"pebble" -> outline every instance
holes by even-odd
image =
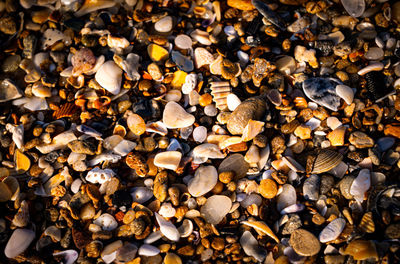
[[[4,252],[7,258],[15,258],[26,250],[34,239],[35,239],[35,232],[31,230],[27,229],[16,229],[12,234],[9,239],[5,247]]]
[[[366,134],[365,133],[360,131],[356,131],[356,132],[351,133],[349,137],[349,142],[355,146],[357,148],[370,148],[374,146],[374,140],[371,138]]]
[[[204,48],[199,47],[194,50],[194,61],[196,68],[197,69],[210,64],[214,61],[214,57],[213,56],[208,50]]]
[[[175,129],[176,128],[182,128],[190,126],[194,123],[195,119],[196,118],[192,115],[186,112],[184,108],[177,103],[172,101],[168,102],[164,109],[163,114],[163,123],[169,128]]]
[[[189,182],[188,186],[188,190],[191,195],[195,197],[198,197],[203,195],[207,193],[212,190],[217,183],[218,179],[218,174],[216,168],[213,166],[200,166],[196,171],[193,179]]]
[[[227,128],[231,134],[236,135],[241,135],[245,127],[250,120],[260,120],[264,116],[266,109],[266,102],[260,98],[254,97],[246,100],[239,105],[232,113],[229,117],[227,124]]]
[[[105,231],[111,231],[117,228],[118,227],[118,223],[117,222],[113,216],[107,213],[104,213],[93,221],[93,223],[99,226]]]
[[[141,245],[138,251],[138,254],[142,256],[154,256],[159,254],[160,252],[160,250],[156,247],[151,245],[145,244]]]
[[[191,38],[196,41],[203,45],[209,46],[213,43],[210,41],[210,36],[208,32],[202,30],[196,29],[190,33]],[[197,49],[199,49],[198,47]],[[199,68],[198,66],[197,68]]]
[[[300,228],[296,230],[291,234],[289,242],[295,252],[301,256],[311,256],[315,255],[319,252],[321,247],[320,243],[316,237],[310,232],[304,229]]]
[[[258,192],[265,198],[267,199],[271,199],[275,197],[276,196],[278,192],[278,188],[276,183],[274,180],[270,179],[262,179],[258,188]]]
[[[384,50],[378,47],[372,47],[365,53],[364,57],[369,60],[376,61],[382,60],[384,56]]]
[[[231,210],[232,204],[231,199],[228,197],[224,195],[213,195],[207,199],[206,203],[201,207],[200,211],[204,218],[207,222],[215,225],[219,224],[223,219],[229,212]]]
[[[164,48],[156,44],[150,44],[147,49],[148,54],[152,61],[156,62],[163,61],[167,59],[169,55],[167,50]]]
[[[20,98],[24,95],[23,94],[17,86],[9,79],[5,79],[1,81],[0,86],[0,103],[7,102],[16,99]]]
[[[202,143],[206,140],[207,136],[207,128],[203,126],[197,126],[193,131],[193,138],[196,142],[201,143]]]
[[[296,191],[294,187],[292,185],[288,184],[284,184],[282,187],[282,191],[279,194],[277,200],[277,207],[278,211],[280,211],[289,206],[295,204],[297,200]]]
[[[185,72],[190,72],[194,70],[194,66],[193,61],[189,58],[181,54],[180,52],[176,51],[172,51],[171,53],[171,57],[172,61],[176,64],[179,69]]]
[[[181,34],[181,35],[176,36],[176,38],[174,40],[175,46],[180,49],[190,49],[192,46],[192,40],[189,36]]]
[[[230,93],[227,97],[227,104],[229,111],[234,111],[241,103],[241,101],[238,96],[232,93]]]
[[[164,33],[169,32],[172,30],[173,26],[173,18],[170,16],[166,16],[155,23],[154,26],[155,30],[161,33]]]

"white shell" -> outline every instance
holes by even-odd
[[[122,79],[122,70],[116,65],[114,61],[107,61],[99,68],[95,76],[96,81],[105,89],[114,95],[118,94],[120,91]]]
[[[201,166],[196,170],[194,178],[189,182],[188,186],[188,190],[191,195],[195,197],[199,197],[199,196],[203,195],[212,190],[217,183],[218,178],[218,174],[216,168],[213,166]]]
[[[277,207],[278,211],[280,211],[285,208],[296,203],[297,199],[296,192],[295,188],[291,185],[289,184],[285,184],[282,186],[282,190],[281,192],[278,196],[277,201]]]
[[[321,243],[325,243],[336,239],[342,232],[346,224],[346,221],[342,218],[336,218],[331,222],[323,229],[319,235],[319,239]]]
[[[241,101],[237,95],[232,93],[230,93],[227,97],[227,105],[229,110],[233,112],[241,103]]]
[[[350,194],[354,195],[355,200],[361,203],[364,199],[364,195],[366,191],[370,188],[371,183],[370,178],[370,171],[367,169],[362,169],[354,180],[350,188]]]
[[[154,165],[158,167],[164,168],[172,170],[176,170],[178,168],[180,161],[182,157],[182,153],[178,151],[166,151],[156,154],[156,155],[154,159]]]
[[[160,252],[160,250],[156,247],[151,245],[145,244],[143,244],[139,249],[138,254],[144,256],[154,256],[159,254]]]
[[[133,202],[136,202],[142,204],[146,202],[153,197],[153,191],[146,187],[135,187],[131,189],[131,193],[130,193],[133,199]]]
[[[103,184],[103,183],[108,181],[113,177],[115,176],[115,172],[110,169],[105,169],[103,170],[97,167],[88,172],[87,176],[84,178],[88,181],[92,183],[98,183]]]
[[[250,256],[254,257],[257,261],[262,262],[265,258],[267,254],[266,250],[259,246],[257,241],[254,237],[249,231],[245,231],[240,239],[240,243],[245,253],[249,256]]]
[[[349,105],[353,102],[354,94],[353,90],[349,86],[343,85],[337,85],[336,88],[336,92],[339,97],[340,97]]]
[[[155,213],[155,215],[158,225],[159,223],[161,233],[166,237],[171,240],[177,242],[175,241],[179,241],[180,235],[180,234],[176,227],[169,221],[168,221],[162,217],[162,216],[157,213]]]

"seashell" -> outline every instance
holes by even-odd
[[[16,145],[18,149],[21,149],[23,147],[24,143],[24,126],[23,124],[16,126],[11,125],[13,124],[8,124],[7,123],[6,128],[11,134],[12,132],[12,139],[13,141]]]
[[[341,2],[344,8],[347,12],[347,13],[353,17],[360,17],[364,13],[366,6],[365,1],[363,0],[341,0]]]
[[[180,52],[176,51],[172,51],[171,54],[171,58],[172,60],[181,71],[188,72],[188,73],[194,70],[194,68],[193,61],[189,58],[181,54]]]
[[[254,257],[257,261],[262,262],[263,262],[266,257],[267,253],[267,251],[263,248],[259,246],[258,242],[249,231],[245,231],[241,237],[240,239],[240,243],[245,253],[249,256],[250,256]]]
[[[195,197],[198,197],[203,195],[207,193],[212,190],[217,183],[218,179],[218,174],[216,168],[213,166],[200,166],[196,171],[193,179],[189,182],[188,186],[188,190],[191,195]]]
[[[238,96],[232,93],[231,93],[226,97],[226,101],[229,111],[233,111],[240,105],[241,101]]]
[[[92,159],[87,162],[87,165],[91,167],[104,162],[109,163],[114,163],[118,162],[121,158],[121,155],[114,154],[110,153],[104,153],[97,155]],[[71,153],[72,155],[72,152]]]
[[[160,250],[156,247],[151,245],[145,244],[144,244],[139,248],[138,253],[139,255],[144,256],[154,256],[159,254],[160,252]]]
[[[68,264],[73,264],[77,260],[79,255],[77,251],[75,250],[64,250],[66,251],[62,251],[55,253],[53,253],[53,256],[56,257],[62,256],[63,258],[63,262],[61,263]]]
[[[352,183],[352,184],[349,191],[351,195],[353,195],[355,200],[361,203],[364,199],[364,196],[366,192],[370,187],[371,182],[370,181],[370,171],[367,169],[362,169]]]
[[[123,246],[123,242],[121,240],[117,240],[105,246],[101,253],[101,257],[104,262],[108,264],[112,263],[116,259],[117,251],[117,250]]]
[[[342,83],[338,80],[333,78],[325,78],[317,77],[315,78],[310,78],[304,81],[302,87],[303,85],[303,90],[307,97],[316,103],[329,109],[333,111],[338,111],[340,104],[340,97],[336,93],[336,86]]]
[[[20,98],[24,95],[23,94],[20,90],[14,83],[12,80],[8,79],[5,79],[0,82],[0,103],[6,102],[9,101]]]
[[[301,204],[293,204],[289,206],[280,211],[280,214],[283,215],[295,213],[303,211],[305,209],[305,205]]]
[[[137,145],[137,144],[138,143],[123,139],[113,148],[113,152],[123,157],[125,156],[133,150]]]
[[[305,170],[303,166],[290,156],[283,156],[282,159],[288,167],[292,170],[296,172],[305,172]]]
[[[326,243],[334,240],[339,237],[343,230],[346,224],[346,221],[342,218],[336,218],[331,222],[323,229],[319,235],[319,241],[322,243]]]
[[[364,214],[358,227],[359,227],[360,230],[366,233],[374,233],[375,231],[375,224],[373,219],[373,215],[372,212],[368,212]]]
[[[326,172],[334,168],[338,165],[339,165],[343,158],[343,155],[337,152],[327,149],[322,149],[318,154],[313,164],[313,168],[311,173],[315,174],[319,174],[325,172]]]
[[[116,3],[116,2],[109,0],[85,0],[85,1],[79,10],[73,14],[77,17],[80,17],[90,13],[92,13],[98,10],[113,7]]]
[[[167,127],[163,122],[159,121],[155,122],[146,124],[146,132],[155,133],[157,133],[163,136],[167,135],[168,131]]]
[[[193,152],[194,161],[198,164],[204,163],[205,162],[209,159],[220,159],[225,158],[225,155],[222,153],[217,145],[208,143],[204,143],[204,144],[199,145],[194,148],[192,154]]]
[[[157,241],[162,238],[162,234],[160,230],[157,231],[152,233],[148,236],[145,238],[144,243],[147,244],[151,244]]]
[[[25,200],[21,202],[21,206],[18,211],[14,217],[12,221],[12,224],[18,227],[25,227],[29,222],[29,208],[28,204]]]
[[[85,178],[88,181],[92,183],[98,183],[102,184],[105,182],[109,181],[111,178],[115,176],[115,174],[113,170],[109,169],[105,169],[103,170],[97,167],[88,172]]]
[[[126,72],[128,79],[133,80],[131,81],[136,81],[140,79],[140,75],[138,71],[138,69],[140,65],[139,60],[140,62],[140,56],[134,53],[130,53],[127,55],[125,60],[121,57],[116,54],[113,57],[114,62],[122,69]]]
[[[190,33],[191,38],[196,41],[203,45],[207,45],[207,46],[212,44],[212,43],[209,38],[210,37],[208,32],[197,29],[196,29]],[[199,68],[202,66],[198,67]]]
[[[117,228],[118,227],[118,223],[117,222],[113,216],[107,213],[105,213],[103,214],[93,221],[93,223],[99,226],[104,230],[107,231],[111,231]]]
[[[53,112],[53,116],[55,119],[59,119],[65,117],[70,117],[77,112],[79,108],[73,103],[67,103],[63,105],[60,108]]]
[[[280,241],[279,239],[268,226],[265,222],[261,221],[243,221],[240,223],[249,226],[262,233],[263,234],[267,235],[273,239],[278,243],[280,243]]]
[[[16,229],[12,234],[8,241],[4,251],[4,253],[7,258],[14,258],[24,252],[29,246],[34,239],[35,237],[35,232],[31,230],[27,229]]]
[[[118,94],[120,92],[122,80],[122,71],[117,65],[114,61],[108,61],[101,65],[101,66],[98,70],[95,76],[95,80],[105,89],[114,95]]]
[[[192,46],[192,40],[189,36],[183,34],[176,36],[176,38],[174,40],[175,46],[179,48],[180,49],[190,49]]]
[[[255,138],[258,134],[262,132],[265,123],[260,121],[252,120],[250,119],[247,124],[243,131],[242,137],[242,141],[246,142],[251,140]]]
[[[167,151],[156,154],[156,155],[154,159],[154,165],[158,167],[164,168],[172,170],[176,170],[178,167],[182,157],[182,153],[178,151]]]
[[[133,188],[132,188],[130,193],[132,197],[133,201],[138,203],[143,204],[149,200],[153,197],[153,191],[146,187],[135,187]]]
[[[240,179],[246,176],[249,168],[249,164],[245,161],[243,155],[236,153],[237,154],[230,155],[225,158],[220,164],[218,169],[218,173],[229,171],[234,171],[235,173],[235,181]]]
[[[347,127],[345,126],[341,126],[337,128],[336,128],[332,131],[326,136],[329,140],[332,146],[343,146],[344,144],[344,140],[345,134]]]
[[[44,235],[46,236],[50,236],[53,242],[59,242],[61,239],[61,230],[56,227],[57,226],[52,225],[52,226],[47,227],[45,231],[44,230]]]
[[[228,105],[227,98],[231,93],[231,89],[229,85],[229,82],[211,82],[211,87],[210,85],[211,93],[212,97],[213,95],[213,100],[216,104],[216,107],[220,110],[226,110],[228,109]]]
[[[74,194],[78,192],[79,191],[82,184],[82,180],[80,179],[75,179],[72,183],[70,189],[71,187],[71,190]]]
[[[358,71],[358,74],[362,76],[372,71],[379,71],[383,70],[384,66],[385,65],[381,62],[380,62],[373,61],[369,63],[369,65],[363,68]]]
[[[45,30],[42,36],[42,49],[45,50],[52,46],[57,42],[60,41],[62,41],[67,38],[66,37],[62,32],[58,30],[53,28],[50,28]]]
[[[157,213],[155,213],[155,215],[158,225],[159,223],[161,233],[166,237],[171,240],[176,242],[179,241],[180,235],[179,231],[178,230],[171,222],[166,220],[161,216]]]
[[[376,262],[379,259],[376,247],[373,241],[367,240],[363,240],[357,239],[359,240],[354,240],[349,243],[346,248],[343,252],[343,254],[352,256],[354,260],[362,260],[371,259],[373,258]]]
[[[181,258],[177,255],[173,253],[168,252],[164,258],[164,259],[163,263],[166,264],[182,264],[182,262]]]
[[[15,167],[17,171],[22,173],[28,171],[31,166],[31,162],[28,156],[23,153],[19,150],[17,149],[15,152],[14,159],[16,167]]]
[[[353,89],[345,85],[337,85],[336,88],[336,92],[339,97],[340,97],[349,105],[353,102],[354,94]]]
[[[11,176],[7,176],[2,182],[3,183],[7,186],[9,191],[11,192],[11,196],[10,200],[13,201],[15,201],[18,197],[20,193],[20,186],[18,181],[15,177]],[[8,195],[8,193],[6,189],[5,188],[5,193],[7,197]],[[1,189],[0,192],[2,191]]]
[[[289,184],[285,184],[282,186],[282,190],[279,194],[277,200],[277,207],[278,211],[280,211],[287,207],[291,205],[296,204],[297,199],[296,192],[295,188],[291,185]]]
[[[32,94],[35,96],[42,98],[50,97],[52,96],[51,89],[50,87],[47,87],[42,84],[37,82],[32,85]]]
[[[163,122],[166,126],[168,128],[180,128],[187,127],[193,124],[195,120],[194,116],[186,112],[184,108],[177,103],[172,101],[167,103],[164,109],[163,116]]]
[[[245,161],[249,163],[250,164],[258,164],[256,163],[260,160],[260,156],[258,147],[254,145],[250,146],[250,147],[246,153],[245,157]]]
[[[206,221],[209,223],[216,225],[222,221],[224,217],[228,214],[231,208],[232,204],[232,202],[230,198],[224,195],[213,195],[207,199],[206,203],[201,207],[200,211]]]
[[[181,237],[187,237],[191,235],[193,231],[193,223],[192,221],[188,219],[184,219],[181,226],[178,229],[179,232]]]

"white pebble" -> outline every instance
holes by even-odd
[[[211,104],[204,107],[204,113],[208,116],[216,116],[218,113],[217,109],[214,104]]]
[[[233,111],[240,105],[241,101],[237,95],[232,93],[227,96],[227,101],[228,109],[231,111]]]
[[[197,126],[193,131],[193,137],[195,141],[200,143],[204,142],[207,137],[207,128],[203,126]]]
[[[171,16],[166,16],[155,23],[154,27],[156,31],[164,33],[167,32],[171,31],[173,27],[173,20]]]

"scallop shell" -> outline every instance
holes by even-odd
[[[73,114],[77,112],[78,108],[74,103],[67,103],[63,105],[60,108],[53,112],[53,116],[55,119],[59,119],[65,117],[72,117]]]
[[[329,171],[338,165],[339,165],[343,158],[342,154],[339,153],[328,149],[322,149],[318,154],[314,162],[313,167],[312,174],[318,174]]]
[[[268,226],[265,222],[261,221],[243,221],[242,224],[252,227],[257,231],[262,232],[260,233],[265,234],[272,238],[278,243],[280,243],[279,239]]]
[[[210,86],[211,92],[212,97],[213,95],[213,100],[216,104],[216,107],[220,110],[226,110],[228,109],[227,104],[227,98],[230,93],[231,93],[231,89],[229,83],[230,82],[211,82],[211,88]]]
[[[373,219],[373,215],[372,212],[368,212],[364,214],[359,225],[359,229],[367,233],[371,233],[375,232],[375,224]]]

